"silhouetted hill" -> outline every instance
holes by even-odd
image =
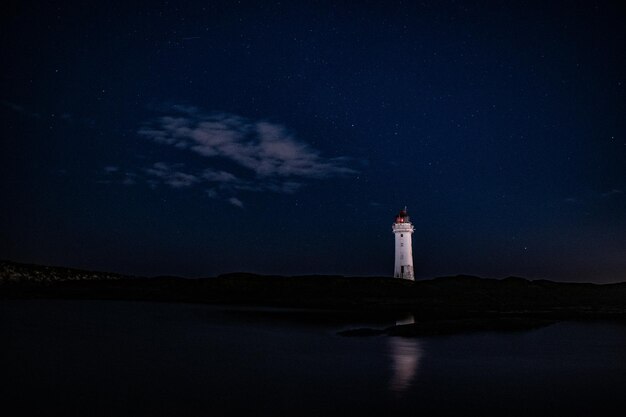
[[[248,273],[232,273],[210,278],[193,279],[173,277],[140,278],[101,272],[84,271],[75,269],[23,264],[3,260],[0,264],[0,298],[75,298],[146,300],[180,302],[259,305],[370,311],[411,311],[423,318],[451,318],[493,315],[518,315],[557,318],[626,317],[626,283],[611,284],[561,283],[544,280],[528,280],[523,278],[487,279],[470,276],[451,276],[413,282],[386,277],[352,277],[313,275],[289,277],[283,276],[266,276]]]

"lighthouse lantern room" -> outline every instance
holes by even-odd
[[[395,260],[394,277],[414,280],[413,260],[412,249],[412,235],[414,231],[414,227],[411,223],[405,206],[396,217],[392,227],[393,232],[395,235]]]

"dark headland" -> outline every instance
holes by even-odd
[[[297,276],[293,277],[236,273],[204,278],[156,277],[137,277],[110,273],[0,261],[0,299],[80,299],[131,300],[297,308],[342,312],[354,314],[384,315],[405,312],[413,313],[416,323],[383,329],[355,329],[344,334],[353,336],[385,333],[406,336],[431,335],[485,330],[494,331],[520,330],[542,326],[560,320],[608,319],[626,323],[626,283],[604,284],[582,283],[563,283],[546,280],[530,280],[522,278],[488,279],[464,275],[412,281],[382,277],[352,277],[319,275]]]

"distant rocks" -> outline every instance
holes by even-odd
[[[365,337],[376,336],[384,334],[387,332],[383,329],[361,328],[356,329],[351,329],[343,331],[338,332],[339,335],[349,337]]]
[[[47,266],[19,263],[8,261],[0,261],[0,283],[48,283],[64,281],[114,280],[116,280],[127,277],[119,274],[89,271],[62,267]]]
[[[451,320],[433,320],[394,326],[384,329],[359,328],[338,332],[339,335],[349,337],[358,337],[377,336],[383,334],[391,336],[413,337],[434,336],[457,334],[462,333],[487,332],[508,332],[525,331],[543,327],[553,324],[555,321],[551,320],[521,317],[511,317],[503,318],[496,317],[492,318],[471,318]]]
[[[503,318],[498,317],[494,318],[475,318],[452,320],[440,320],[421,322],[405,325],[394,326],[384,330],[388,335],[409,337],[416,336],[439,335],[491,331],[496,332],[525,331],[547,326],[552,324],[556,321],[551,320],[521,317],[517,317]]]

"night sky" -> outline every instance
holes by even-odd
[[[616,2],[540,1],[511,6],[508,2],[234,2],[92,2],[14,2],[0,17],[2,60],[0,100],[0,259],[147,275],[211,276],[231,271],[288,274],[392,275],[394,242],[391,226],[395,214],[406,205],[414,225],[413,248],[417,278],[464,273],[499,278],[512,275],[566,281],[626,281],[626,15]]]

